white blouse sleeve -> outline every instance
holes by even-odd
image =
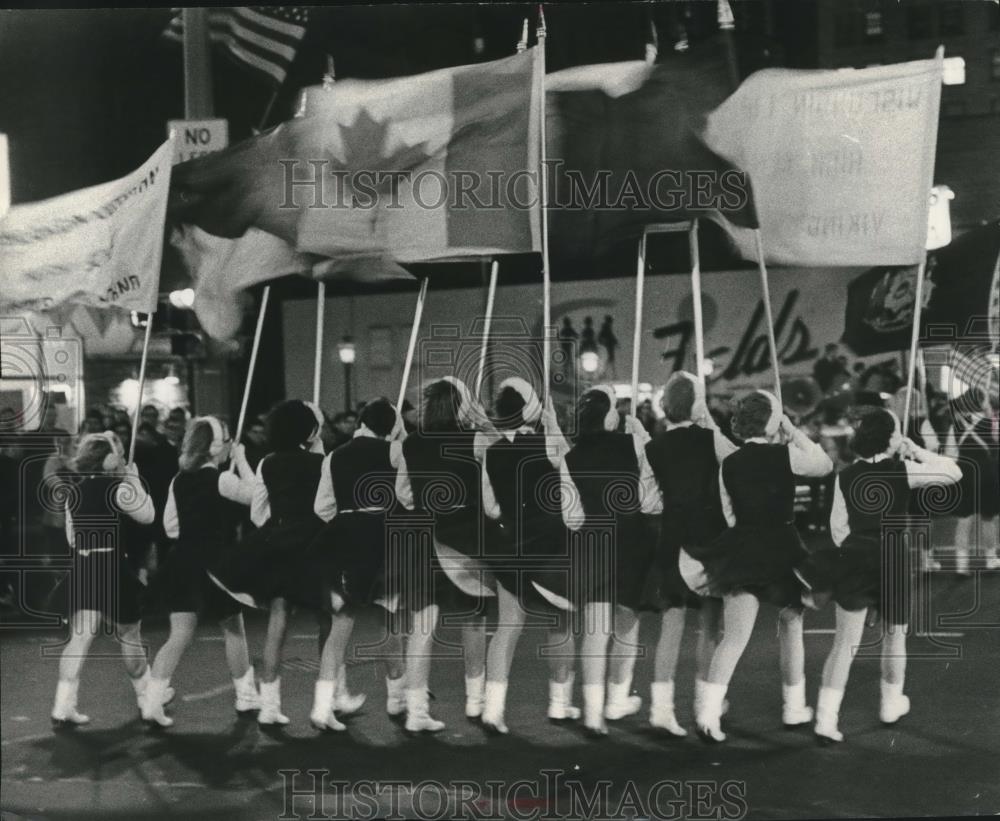
[[[643,514],[662,514],[663,506],[662,493],[646,455],[644,445],[638,453],[639,466],[640,470],[639,485],[641,508]]]
[[[401,450],[398,459],[397,471],[395,483],[395,490],[397,499],[402,506],[409,510],[414,510],[414,501],[412,488],[408,472],[406,461]]]
[[[808,478],[820,478],[832,472],[833,464],[829,457],[819,444],[809,439],[803,432],[796,430],[788,446],[790,457],[791,470],[795,475]]]
[[[251,520],[256,527],[261,527],[269,520],[271,513],[267,488],[262,475],[262,468],[266,457],[258,466],[254,481],[253,493],[251,503]]]
[[[726,487],[721,466],[719,472],[719,483],[721,507],[725,518],[729,527],[733,527],[737,524],[732,504],[731,498]]]
[[[163,526],[166,536],[172,539],[178,539],[180,534],[179,519],[174,492],[174,479],[172,479],[169,486],[163,517]]]
[[[564,459],[560,463],[560,487],[562,518],[566,526],[573,531],[581,528],[585,520],[585,516],[579,493]]]
[[[331,521],[337,514],[337,504],[330,469],[330,465],[333,453],[326,455],[322,463],[321,474],[313,508],[316,515],[325,522]]]
[[[848,514],[845,501],[841,489],[838,476],[835,481],[833,501],[830,517],[830,532],[833,542],[839,547],[845,540],[850,533]]]
[[[481,471],[482,480],[481,482],[483,510],[486,516],[493,520],[497,520],[501,518],[501,509],[496,499],[493,487],[486,467],[484,453],[484,460]]]
[[[255,486],[255,480],[252,472],[249,477],[229,471],[222,471],[219,475],[217,484],[219,493],[222,497],[249,507],[252,503]]]
[[[115,503],[121,511],[140,524],[151,524],[155,518],[155,508],[141,478],[136,474],[126,474],[118,486],[115,496]]]
[[[919,430],[920,435],[923,439],[926,445],[926,449],[934,453],[940,454],[942,446],[935,430],[928,419],[924,419],[921,423]]]
[[[712,428],[713,434],[713,443],[717,464],[721,465],[725,458],[738,450],[738,446],[734,443],[716,426]]]
[[[962,477],[962,470],[954,460],[946,456],[938,455],[922,448],[916,448],[916,459],[907,459],[903,461],[907,473],[908,483],[911,488],[917,488],[929,485],[944,485],[957,483]]]

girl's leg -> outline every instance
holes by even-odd
[[[192,612],[170,613],[170,633],[167,640],[157,653],[151,667],[151,676],[146,686],[144,697],[140,698],[140,708],[144,721],[153,722],[163,727],[170,727],[174,721],[164,713],[164,705],[171,678],[185,650],[192,641],[197,623],[197,615]]]
[[[314,701],[311,718],[314,728],[341,731],[347,727],[335,717],[334,713],[339,681],[345,669],[344,660],[354,625],[354,616],[345,610],[332,616],[329,631],[321,653],[319,676],[315,684]]]
[[[638,646],[639,629],[640,625],[638,612],[628,607],[617,605],[614,610],[614,629],[609,653],[608,670],[607,701],[604,718],[611,720],[618,720],[641,710],[642,700],[640,696],[631,694],[633,674]]]
[[[437,624],[439,608],[433,604],[411,614],[411,623],[406,652],[406,696],[407,710],[406,729],[410,732],[436,732],[444,729],[444,723],[433,719],[429,714],[428,697],[428,686],[434,630]]]
[[[71,615],[69,640],[65,646],[60,659],[59,676],[54,704],[51,715],[53,722],[60,725],[72,725],[89,723],[89,717],[78,712],[76,708],[80,673],[88,651],[100,627],[102,617],[99,611],[78,610]]]
[[[695,713],[699,711],[705,683],[707,683],[712,658],[717,648],[721,636],[722,614],[722,600],[714,597],[706,597],[701,600],[701,607],[699,611],[699,628],[696,649],[696,671],[694,705]],[[723,708],[724,715],[728,705],[724,701]]]
[[[807,706],[805,686],[803,626],[803,613],[801,609],[789,607],[781,608],[778,621],[779,651],[783,685],[783,723],[787,726],[795,726],[813,721],[813,710]]]
[[[990,518],[980,516],[980,525],[981,552],[984,558],[984,569],[991,572],[1000,568],[1000,531],[997,530],[1000,523],[1000,517],[995,516]]]
[[[833,741],[843,741],[843,736],[838,729],[839,708],[848,679],[852,662],[861,641],[867,610],[848,611],[836,605],[836,629],[833,643],[824,665],[822,677],[822,683],[817,703],[815,732],[819,737]]]
[[[652,726],[664,729],[672,735],[683,736],[687,733],[676,721],[674,703],[674,689],[675,675],[686,616],[686,607],[670,607],[661,614],[661,630],[655,653],[654,668],[654,679],[651,686],[651,699],[650,722]]]
[[[250,663],[249,654],[245,631],[244,619],[240,612],[221,619],[219,623],[223,633],[227,662],[234,685],[235,697],[235,709],[238,714],[252,712],[260,709],[260,698],[255,681],[254,670]]]
[[[510,672],[516,647],[524,625],[525,615],[518,598],[499,583],[497,587],[498,605],[498,625],[495,633],[489,644],[487,659],[487,676],[485,692],[485,702],[482,716],[484,725],[502,734],[507,733],[508,729],[504,721],[506,694]]]
[[[287,627],[287,612],[285,599],[278,597],[271,602],[269,619],[263,652],[260,692],[261,708],[257,719],[259,724],[287,724],[290,720],[281,713],[280,680],[280,667]]]
[[[482,717],[485,695],[486,663],[486,617],[476,615],[462,624],[462,635],[465,675],[466,704],[465,711],[467,718],[476,719]]]
[[[955,546],[955,571],[958,575],[965,576],[970,575],[969,560],[973,545],[973,531],[976,516],[971,515],[956,519],[954,540]]]
[[[406,685],[404,655],[404,643],[402,633],[403,612],[398,610],[394,612],[386,612],[385,664],[387,697],[386,698],[386,710],[390,717],[404,716],[406,710],[405,693]]]
[[[723,597],[723,611],[724,631],[709,668],[709,676],[703,690],[701,708],[698,712],[697,719],[698,728],[703,737],[713,741],[724,741],[726,736],[721,732],[721,718],[726,692],[734,670],[746,647],[752,633],[759,607],[758,601],[751,593],[735,592]]]
[[[560,616],[560,625],[549,632],[549,701],[548,716],[551,721],[556,722],[579,719],[581,710],[573,705],[574,668],[576,651],[575,640],[571,627],[572,614],[563,612]]]
[[[880,719],[883,723],[890,724],[894,723],[909,712],[910,706],[909,698],[903,694],[906,664],[906,637],[908,629],[907,625],[898,625],[884,624],[884,630],[881,666],[881,696]]]
[[[581,651],[584,701],[584,721],[586,730],[593,735],[607,735],[607,729],[604,719],[605,679],[607,668],[607,654],[612,632],[612,605],[608,602],[590,602],[584,606],[584,621]]]

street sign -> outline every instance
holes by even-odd
[[[168,133],[172,132],[176,134],[174,164],[223,149],[228,146],[228,121],[224,119],[201,119],[199,120],[170,120],[167,125]]]

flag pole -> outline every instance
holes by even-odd
[[[633,337],[633,351],[631,381],[631,415],[637,415],[640,354],[642,331],[642,313],[644,298],[644,284],[646,265],[647,241],[647,231],[644,226],[638,246],[637,257],[634,330]]]
[[[248,369],[248,372],[233,442],[239,444],[245,423],[253,376],[258,355],[264,321],[270,293],[270,286],[266,286],[263,290],[258,316]],[[230,468],[235,471],[235,461]]]
[[[546,110],[545,77],[546,64],[545,55],[546,29],[543,7],[540,3],[538,7],[537,50],[541,90],[539,103],[540,109],[540,150],[541,232],[543,279],[543,402],[547,402],[550,395],[551,357],[551,284],[548,239],[548,214],[547,210],[548,190],[546,167]]]
[[[761,230],[757,227],[754,231],[757,259],[760,276],[763,302],[767,328],[767,336],[771,361],[774,374],[775,388],[775,395],[783,408],[779,367],[769,289],[768,276],[764,255]]]
[[[316,331],[313,382],[313,395],[312,400],[314,404],[319,405],[320,400],[321,374],[323,351],[324,322],[325,318],[326,284],[321,279],[318,283],[316,315]]]
[[[484,376],[494,305],[496,290],[498,282],[499,262],[496,258],[492,260],[486,308],[485,320],[481,345],[475,391],[475,396],[481,400],[481,390]]]
[[[903,437],[907,436],[910,424],[910,411],[912,403],[912,396],[916,371],[916,364],[920,332],[920,325],[923,297],[923,286],[925,275],[927,257],[926,250],[919,263],[916,274],[917,278],[909,355],[906,390],[904,402],[904,415],[901,421]]]
[[[401,408],[405,397],[421,321],[422,314],[428,288],[428,280],[425,276],[421,282],[420,290],[418,295],[407,353],[397,401],[397,408]]]
[[[700,261],[700,251],[698,237],[698,219],[694,218],[691,223],[688,233],[689,251],[691,262],[691,274],[693,309],[696,350],[696,374],[704,387],[706,382],[702,296]]]
[[[148,352],[153,324],[153,313],[149,311],[146,315],[146,327],[141,357],[138,384],[137,402],[132,422],[132,426],[128,456],[128,462],[133,463],[137,437],[137,431],[139,422],[148,356]]]

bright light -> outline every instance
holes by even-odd
[[[587,351],[582,353],[581,358],[581,365],[584,371],[588,373],[594,373],[599,369],[600,361],[598,354],[592,351]]]
[[[965,63],[964,58],[960,57],[951,57],[943,59],[943,76],[942,81],[944,85],[963,85],[965,82]]]
[[[176,371],[173,365],[167,365],[165,377],[163,377],[163,381],[166,385],[177,386],[180,381],[176,373]]]
[[[190,288],[173,291],[169,293],[169,301],[174,307],[182,309],[189,309],[193,306],[195,297],[194,291]]]
[[[134,413],[137,408],[139,400],[139,384],[138,379],[132,378],[124,379],[119,385],[118,390],[118,402],[126,408],[130,413]]]
[[[355,363],[356,353],[356,348],[350,337],[346,337],[338,345],[338,353],[341,363],[346,365]]]

